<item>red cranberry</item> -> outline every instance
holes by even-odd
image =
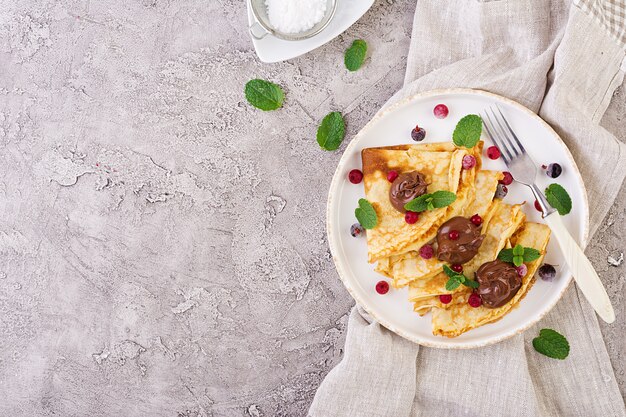
[[[496,146],[492,146],[488,148],[487,149],[487,155],[490,159],[494,160],[498,159],[501,155],[500,151]]]
[[[475,226],[479,226],[482,224],[483,220],[481,216],[477,214],[474,214],[470,219],[470,220]]]
[[[449,112],[448,107],[443,104],[439,104],[434,107],[433,112],[435,117],[439,119],[443,119],[447,117]]]
[[[407,211],[405,214],[405,219],[406,223],[411,224],[413,224],[417,222],[419,218],[419,214],[417,212]]]
[[[397,171],[392,170],[387,173],[387,179],[389,182],[393,182],[398,176],[399,175]]]
[[[516,270],[519,276],[523,277],[527,274],[528,270],[527,265],[525,264],[523,264],[518,267],[516,267]]]
[[[534,205],[535,209],[540,212],[543,212],[540,205],[539,206],[539,202],[536,200],[535,199]]]
[[[482,300],[478,294],[473,292],[469,297],[468,302],[469,305],[474,308],[481,306],[482,302]]]
[[[363,177],[363,173],[359,170],[358,169],[354,169],[349,172],[349,173],[348,177],[350,182],[354,184],[358,184],[362,181]]]
[[[454,272],[461,273],[462,273],[463,269],[463,266],[459,264],[453,264],[452,266],[451,264],[451,268]]]
[[[432,246],[427,244],[420,248],[419,252],[420,256],[424,259],[431,259],[434,255],[434,250]]]
[[[476,160],[474,156],[472,155],[465,155],[462,160],[462,165],[463,169],[469,169],[473,168],[476,164]]]
[[[453,230],[449,232],[448,236],[450,240],[455,240],[459,239],[460,235],[458,231],[454,230]]]
[[[389,286],[388,282],[382,280],[377,283],[375,288],[376,288],[377,293],[382,295],[386,294],[389,290]]]
[[[448,294],[441,294],[443,295],[439,295],[440,302],[443,304],[449,304],[452,300],[452,295]]]
[[[513,181],[513,177],[510,172],[503,172],[504,177],[501,180],[497,181],[501,184],[506,185],[510,185]]]

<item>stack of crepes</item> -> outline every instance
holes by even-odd
[[[511,310],[525,295],[534,281],[534,273],[541,264],[550,235],[550,229],[542,224],[526,222],[520,205],[510,205],[495,197],[498,181],[504,177],[501,172],[480,169],[483,144],[482,140],[472,149],[457,147],[451,142],[405,145],[363,149],[362,154],[365,191],[366,197],[375,209],[378,217],[378,225],[367,232],[369,263],[377,262],[376,271],[392,279],[392,285],[397,288],[409,286],[409,298],[418,314],[423,315],[431,310],[433,334],[454,337],[479,326],[499,319]],[[435,238],[441,225],[455,216],[471,217],[476,214],[482,218],[481,233],[484,237],[476,255],[463,266],[463,275],[474,280],[474,273],[484,263],[496,260],[500,250],[517,244],[538,249],[541,253],[541,258],[526,264],[528,270],[517,293],[505,304],[496,308],[470,306],[467,301],[473,290],[463,285],[451,291],[445,289],[449,278],[442,270],[444,263],[435,256],[425,260],[418,252],[426,243],[436,247]],[[456,193],[456,200],[449,206],[421,212],[416,223],[408,224],[403,213],[397,210],[390,201],[389,193],[391,184],[386,177],[391,170],[398,173],[418,171],[425,176],[429,194],[439,190]],[[476,161],[474,168],[464,169],[462,161],[465,155],[472,155]],[[445,305],[439,298],[444,294],[450,294],[453,300]]]

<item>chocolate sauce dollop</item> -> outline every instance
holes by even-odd
[[[484,263],[476,272],[475,275],[476,279],[480,285],[477,290],[477,292],[486,307],[493,308],[501,307],[512,299],[519,290],[522,284],[522,278],[517,272],[513,265],[500,260]]]
[[[426,193],[427,189],[427,184],[424,175],[418,171],[413,171],[411,172],[401,173],[392,183],[389,193],[389,198],[391,203],[395,209],[403,213],[406,212],[404,205],[416,198]]]
[[[464,217],[457,216],[452,218],[443,224],[439,229],[437,233],[437,259],[448,262],[452,264],[461,264],[469,261],[477,254],[478,250],[481,245],[484,238],[480,232],[480,227],[476,226],[468,219]],[[459,238],[454,240],[450,239],[449,233],[454,230],[459,233]]]

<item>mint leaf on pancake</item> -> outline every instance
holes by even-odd
[[[457,124],[453,133],[453,142],[456,146],[461,147],[472,148],[479,142],[482,131],[482,120],[479,115],[471,114],[462,118]]]
[[[572,208],[572,202],[571,198],[566,190],[559,184],[553,183],[548,186],[545,190],[545,194],[546,198],[551,206],[555,208],[561,216],[568,214]]]
[[[533,339],[532,344],[536,351],[551,358],[563,360],[568,356],[570,349],[569,343],[564,336],[554,330],[545,328],[540,330],[539,336]]]
[[[375,210],[372,205],[368,200],[362,198],[358,200],[359,207],[355,209],[355,215],[357,219],[363,228],[368,229],[373,229],[377,225],[378,221],[377,215]]]

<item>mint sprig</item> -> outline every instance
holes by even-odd
[[[335,150],[339,147],[345,136],[345,125],[344,120],[340,112],[332,112],[324,117],[317,131],[317,141],[322,149],[330,151]]]
[[[540,353],[551,358],[563,360],[569,355],[570,347],[569,343],[563,335],[551,329],[544,328],[540,330],[539,336],[533,339],[532,343],[535,350]]]
[[[506,249],[502,249],[498,255],[498,259],[504,262],[512,263],[518,267],[525,263],[531,262],[537,259],[541,256],[541,252],[536,249],[528,247],[524,247],[518,244],[513,248]]]
[[[344,63],[346,67],[349,71],[356,71],[361,67],[365,60],[367,52],[367,43],[360,39],[354,41],[350,47],[346,50],[344,58]]]
[[[566,190],[559,184],[553,183],[548,186],[545,190],[545,194],[546,198],[551,206],[555,208],[561,216],[568,214],[572,208],[572,202],[571,198]]]
[[[417,212],[421,212],[438,208],[442,208],[450,205],[456,200],[456,196],[454,193],[447,191],[441,190],[430,194],[424,194],[414,199],[405,205],[404,208],[409,211]]]
[[[455,290],[462,284],[466,286],[474,289],[479,287],[479,283],[466,277],[462,274],[458,273],[453,270],[447,265],[443,265],[443,271],[449,278],[445,285],[446,290],[451,291]]]
[[[362,198],[358,200],[359,207],[355,209],[355,215],[357,219],[363,228],[368,229],[373,229],[378,223],[378,218],[375,210],[371,203],[367,200]]]
[[[261,79],[252,79],[246,83],[244,92],[247,100],[251,105],[264,111],[276,110],[282,106],[284,99],[284,93],[281,87],[274,83]]]
[[[482,131],[482,120],[480,116],[471,113],[470,115],[464,116],[457,124],[453,133],[453,142],[456,146],[470,148],[472,148],[479,142]]]

